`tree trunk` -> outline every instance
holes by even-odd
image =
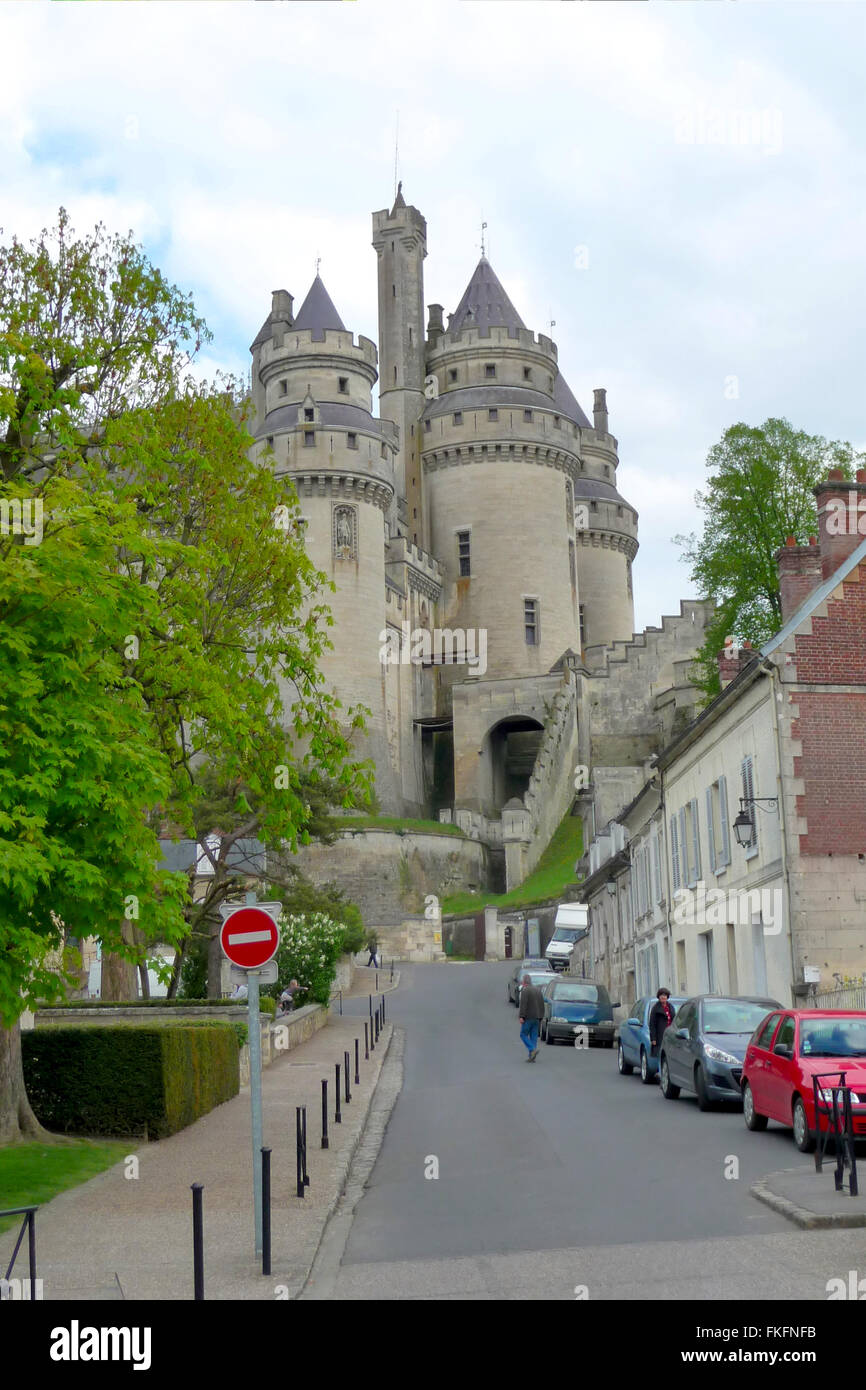
[[[111,952],[103,952],[100,996],[102,1000],[113,1002],[138,999],[137,972],[135,962]],[[130,922],[124,921],[121,929],[124,940],[131,944],[135,941],[134,928]]]
[[[17,1021],[12,1028],[0,1028],[0,1146],[23,1140],[48,1140],[48,1134],[37,1121],[29,1103],[24,1082],[21,1047],[20,1025]]]
[[[141,990],[141,999],[150,999],[149,975],[146,961],[139,964],[137,968]]]
[[[210,927],[210,935],[208,946],[207,998],[220,998],[222,994],[221,983],[222,964],[224,959],[220,943],[219,934],[220,921],[214,922],[213,919],[208,919],[200,925]]]

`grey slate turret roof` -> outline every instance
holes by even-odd
[[[338,330],[347,331],[319,275],[317,274],[292,325],[295,330],[312,331],[313,340],[322,340],[326,330]]]
[[[493,327],[505,327],[511,331],[526,328],[486,257],[482,255],[456,310],[450,318],[447,332],[453,333],[469,327],[477,328],[484,332]]]

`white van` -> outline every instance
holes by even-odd
[[[586,905],[574,903],[560,905],[557,910],[554,933],[546,949],[546,959],[554,970],[560,971],[568,967],[574,945],[588,934],[588,909]]]

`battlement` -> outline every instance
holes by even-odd
[[[629,641],[617,641],[611,644],[587,647],[584,652],[585,663],[593,677],[613,675],[614,668],[632,664],[642,664],[648,656],[663,666],[691,660],[691,650],[696,651],[702,645],[704,631],[714,612],[712,600],[681,600],[679,615],[662,615],[661,627],[651,626],[633,636]]]
[[[536,334],[530,329],[511,330],[504,327],[492,327],[486,330],[469,327],[455,333],[447,331],[439,337],[435,347],[427,355],[431,360],[448,349],[460,348],[465,349],[475,346],[488,348],[492,345],[517,346],[540,353],[556,363],[558,355],[558,349],[552,339],[541,333]]]
[[[373,245],[389,236],[411,229],[419,233],[426,241],[427,227],[426,220],[416,207],[404,204],[393,209],[393,215],[387,208],[372,213],[374,241]]]
[[[259,370],[263,371],[270,365],[285,366],[287,359],[309,357],[338,356],[372,369],[374,380],[379,362],[376,344],[370,339],[359,333],[356,342],[353,334],[347,330],[330,329],[315,337],[312,329],[297,330],[284,325],[281,334],[275,342],[273,338],[262,343],[259,349]]]
[[[441,582],[443,574],[442,566],[430,553],[425,551],[406,536],[398,536],[390,539],[389,546],[392,560],[409,564],[415,569],[427,573],[429,577],[437,582]]]

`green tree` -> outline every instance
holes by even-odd
[[[710,697],[720,689],[716,657],[728,637],[758,647],[781,626],[781,606],[775,553],[790,535],[805,544],[817,525],[813,488],[835,467],[849,479],[864,460],[847,442],[832,441],[797,430],[786,419],[768,419],[758,428],[739,423],[729,428],[707,456],[709,476],[705,490],[696,493],[695,502],[704,519],[702,535],[675,536],[699,593],[714,600],[717,608],[700,655],[696,683]]]
[[[15,502],[45,508],[42,541],[4,526],[0,587],[0,716],[4,746],[0,787],[0,1081],[13,1080],[0,1094],[0,1134],[12,1137],[31,1122],[23,1096],[16,1020],[25,1002],[63,986],[56,954],[65,934],[102,940],[105,961],[139,961],[150,942],[177,943],[231,891],[227,874],[215,872],[206,904],[192,904],[187,878],[160,870],[159,830],[197,837],[213,828],[213,789],[230,802],[231,824],[219,826],[221,863],[236,843],[252,837],[294,848],[314,815],[305,787],[333,781],[349,806],[363,795],[370,772],[352,763],[351,736],[363,721],[324,690],[317,668],[330,616],[318,597],[322,582],[299,544],[296,498],[268,469],[250,461],[243,403],[236,392],[190,385],[183,373],[208,333],[189,299],[168,285],[129,238],[108,237],[102,228],[77,241],[62,210],[57,228],[26,249],[16,240],[0,250],[0,463],[6,520]]]

